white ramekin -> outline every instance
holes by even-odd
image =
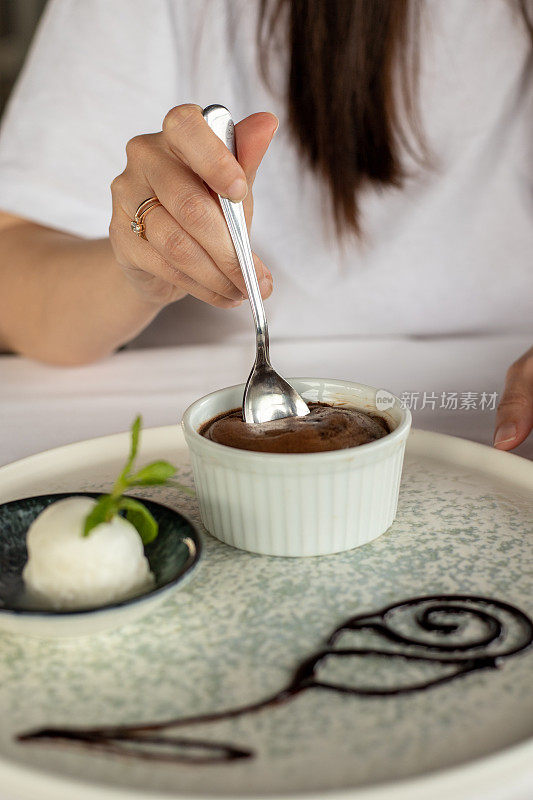
[[[190,453],[203,523],[208,531],[223,542],[238,548],[262,554],[281,556],[308,556],[329,554],[354,548],[375,539],[390,527],[396,514],[404,451],[411,423],[411,413],[389,392],[364,385],[340,380],[302,378],[289,381],[306,400],[356,407],[363,410],[377,412],[387,419],[392,429],[390,434],[376,441],[357,447],[320,453],[288,454],[259,453],[232,448],[211,441],[197,433],[202,424],[223,412],[240,407],[244,388],[243,384],[218,390],[194,402],[184,413],[182,425]]]

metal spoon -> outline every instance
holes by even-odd
[[[303,416],[309,414],[309,408],[300,395],[272,368],[269,357],[269,340],[267,320],[254,266],[242,202],[234,203],[218,195],[243,275],[256,327],[256,356],[254,365],[246,383],[243,399],[243,415],[245,423],[260,423],[286,417]],[[204,118],[212,130],[226,145],[232,154],[236,155],[234,131],[234,124],[228,110],[220,105],[210,105],[202,111]]]

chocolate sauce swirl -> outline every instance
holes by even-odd
[[[327,640],[325,648],[311,655],[298,666],[289,685],[274,695],[258,702],[223,711],[144,724],[85,728],[47,728],[22,734],[17,737],[19,742],[54,742],[78,744],[109,754],[141,758],[148,760],[190,764],[212,764],[253,757],[253,751],[232,744],[190,738],[161,735],[164,731],[204,723],[220,721],[258,712],[288,702],[301,693],[312,689],[329,691],[362,697],[380,697],[412,693],[429,689],[476,671],[499,668],[504,660],[528,648],[533,641],[533,622],[526,614],[509,603],[484,597],[457,594],[424,596],[408,599],[388,606],[377,612],[351,617],[336,628]],[[384,658],[445,666],[448,671],[429,680],[389,687],[353,686],[319,680],[318,671],[329,659],[365,656]],[[373,633],[383,645],[370,647],[336,647],[343,633],[365,631]],[[401,630],[414,626],[418,629],[416,637]],[[477,627],[476,635],[465,636],[471,626]]]

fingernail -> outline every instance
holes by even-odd
[[[244,298],[240,297],[242,298],[231,302],[231,307],[237,307],[241,305],[244,301]]]
[[[512,441],[516,439],[517,433],[517,426],[513,423],[504,423],[499,426],[495,434],[494,441],[494,445],[505,443]]]
[[[238,178],[228,187],[227,192],[227,197],[233,202],[241,202],[246,197],[247,191],[247,184],[245,180],[241,178]]]

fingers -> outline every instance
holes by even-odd
[[[131,231],[129,214],[119,208],[115,210],[112,224],[115,253],[120,264],[125,267],[134,267],[139,272],[134,276],[143,287],[151,288],[147,277],[140,276],[140,271],[156,277],[211,305],[226,308],[236,307],[242,303],[244,297],[196,242],[179,226],[162,206],[157,206],[144,218],[146,241],[135,237]],[[272,290],[272,281],[268,279],[260,282],[263,298],[268,297]],[[256,273],[260,275],[267,270],[258,257],[254,255]]]
[[[174,107],[166,116],[163,122],[163,133],[172,151],[215,192],[235,202],[241,202],[247,194],[247,184],[245,174],[243,169],[225,145],[208,126],[203,117],[200,106],[188,104]]]
[[[533,428],[533,347],[509,368],[507,373],[505,388],[496,414],[496,430],[494,440],[494,447],[503,450],[510,450],[516,447],[525,440]]]
[[[243,169],[248,182],[253,181],[258,168],[279,125],[279,120],[272,114],[265,111],[251,115],[235,125],[235,136],[238,162]]]
[[[173,218],[164,207],[160,206],[154,209],[145,220],[145,234],[147,240],[153,248],[171,267],[188,276],[194,281],[216,295],[220,295],[234,301],[240,301],[244,300],[244,295],[222,271],[195,239],[180,225]]]
[[[253,212],[253,195],[251,191],[256,173],[279,124],[278,120],[273,114],[262,112],[251,115],[235,125],[236,146],[238,160],[245,173],[248,186],[248,192],[243,204],[248,228],[250,228]]]
[[[114,195],[130,219],[134,216],[139,198],[152,194],[157,196],[167,213],[163,214],[159,207],[149,212],[145,220],[147,239],[165,260],[214,292],[232,299],[241,299],[246,296],[246,287],[231,238],[218,201],[210,195],[203,181],[174,157],[164,151],[158,143],[157,136],[145,136],[136,145],[138,158],[143,147],[143,176],[133,166],[113,182]],[[256,259],[256,269],[263,296],[267,297],[272,289],[272,277],[261,261]]]
[[[195,105],[187,104],[172,109],[166,116],[163,122],[163,133],[172,152],[207,184],[214,192],[237,202],[247,199],[245,210],[247,221],[251,220],[251,200],[248,195],[260,163],[279,124],[275,115],[265,112],[255,113],[235,125],[237,159],[230,153],[224,144],[209,127],[203,118],[201,108]]]
[[[123,211],[114,215],[113,228],[113,236],[114,248],[117,259],[134,282],[151,295],[156,294],[165,302],[170,302],[186,294],[190,294],[200,300],[214,306],[222,308],[232,308],[242,304],[242,295],[237,299],[225,296],[209,286],[204,285],[178,266],[166,259],[147,241],[135,237],[129,228],[129,219]],[[157,207],[146,217],[146,232],[148,232],[149,223],[148,216],[159,214],[168,214],[163,208]],[[185,254],[180,252],[180,260],[186,268],[188,264]],[[157,290],[153,288],[154,279],[159,282]],[[174,287],[181,292],[174,293],[168,288]]]
[[[178,161],[169,157],[155,160],[149,164],[146,176],[162,204],[181,229],[187,232],[205,252],[217,267],[225,280],[232,283],[239,296],[245,296],[246,289],[233,244],[225,221],[218,200],[211,196],[200,178]],[[162,243],[159,236],[159,244],[154,244],[166,258],[166,253],[160,249]],[[153,224],[149,231],[156,232]]]
[[[246,288],[232,241],[217,198],[212,193],[240,200],[251,186],[260,162],[277,127],[277,119],[269,113],[254,114],[236,126],[238,151],[243,163],[239,163],[206,124],[199,106],[187,105],[175,108],[165,117],[162,133],[136,136],[127,144],[127,169],[112,183],[113,213],[110,233],[117,260],[141,283],[151,283],[140,276],[141,270],[176,287],[186,287],[189,293],[213,305],[236,304],[246,296]],[[144,219],[146,240],[136,238],[129,225],[141,202],[154,194],[162,204],[148,212]],[[272,277],[263,263],[254,253],[254,263],[262,294],[265,298],[272,292]],[[249,190],[245,204],[248,224],[252,213],[252,194]]]

